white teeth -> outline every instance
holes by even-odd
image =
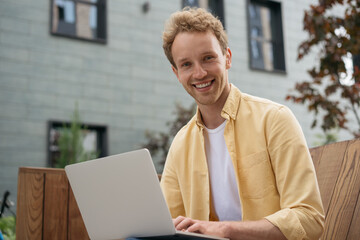
[[[199,88],[203,88],[207,87],[211,85],[211,81],[209,82],[196,85],[194,86],[199,89]]]

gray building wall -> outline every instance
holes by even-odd
[[[7,189],[12,193],[11,199],[16,200],[17,178],[18,166],[47,167],[47,121],[52,120],[69,121],[77,101],[82,122],[108,126],[108,144],[109,154],[114,154],[139,148],[145,141],[144,134],[145,130],[166,131],[167,127],[166,122],[173,118],[174,103],[179,102],[184,106],[189,106],[193,101],[182,88],[173,74],[162,49],[161,35],[164,23],[171,13],[181,8],[181,1],[158,0],[150,1],[150,9],[148,13],[143,13],[141,7],[145,0],[108,0],[107,10],[108,30],[108,43],[105,45],[54,36],[49,34],[50,8],[50,1],[10,0],[0,0],[0,195]],[[316,130],[310,130],[312,117],[303,106],[296,106],[283,100],[289,89],[297,82],[307,78],[306,69],[313,64],[314,57],[300,62],[296,61],[298,44],[307,37],[302,31],[303,9],[307,8],[313,0],[297,1],[282,1],[284,40],[285,44],[286,74],[271,73],[249,70],[246,8],[246,1],[226,0],[225,5],[226,26],[233,55],[233,63],[229,74],[231,82],[245,92],[270,99],[284,104],[290,107],[298,118],[310,146],[314,140]]]

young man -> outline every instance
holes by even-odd
[[[318,239],[323,231],[324,214],[314,168],[301,128],[289,109],[284,106],[240,92],[228,79],[228,71],[231,67],[232,54],[228,46],[226,34],[220,21],[202,9],[185,9],[173,14],[168,21],[163,34],[163,48],[177,78],[187,92],[194,98],[198,107],[196,115],[176,135],[169,151],[161,181],[162,188],[176,227],[179,230],[215,235],[232,239]]]

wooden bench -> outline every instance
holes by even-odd
[[[360,239],[360,139],[355,140],[340,142],[311,149],[310,150],[317,174],[318,181],[326,216],[325,221],[325,230],[321,239]]]
[[[64,169],[34,168],[19,168],[18,181],[17,211],[16,234],[16,239],[37,240],[46,239],[57,240],[78,240],[89,239],[88,235],[73,194],[65,173]]]
[[[18,180],[17,219],[16,234],[18,240],[27,239],[35,240],[38,239],[73,239],[80,240],[89,238],[79,211],[70,187],[63,169],[20,168]],[[321,194],[326,215],[325,230],[322,239],[360,239],[360,139],[336,143],[310,149],[316,170]]]

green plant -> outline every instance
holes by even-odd
[[[315,136],[317,140],[314,142],[314,146],[320,146],[336,142],[338,141],[338,129],[334,130],[335,129],[328,131],[322,134],[316,134]]]
[[[88,152],[84,150],[83,143],[84,135],[87,130],[85,125],[84,128],[80,122],[80,117],[77,104],[72,117],[71,123],[69,128],[65,125],[59,130],[60,134],[58,142],[59,146],[59,152],[60,152],[59,156],[56,160],[55,166],[59,168],[64,168],[66,165],[84,161],[97,158],[98,152],[94,151]]]
[[[167,126],[171,126],[170,127],[168,132],[156,132],[146,131],[145,134],[147,141],[143,146],[149,150],[153,156],[156,155],[158,156],[163,160],[159,163],[162,165],[164,164],[171,142],[173,138],[180,129],[192,118],[196,111],[196,104],[192,104],[189,108],[185,108],[178,103],[176,103],[174,112],[175,116],[176,116],[174,120],[167,122]]]
[[[6,216],[8,217],[4,217],[0,218],[0,230],[3,235],[4,239],[5,240],[14,240],[16,239],[15,232],[16,220],[14,216]]]
[[[295,94],[289,94],[286,100],[291,100],[296,103],[307,105],[309,111],[314,112],[315,118],[312,125],[313,128],[318,124],[317,119],[317,115],[323,115],[321,126],[324,132],[334,128],[339,128],[347,130],[355,137],[360,137],[360,73],[359,69],[360,45],[360,0],[319,0],[317,4],[311,5],[309,10],[305,11],[303,23],[304,29],[309,35],[308,39],[302,42],[298,50],[298,61],[314,49],[319,51],[319,62],[311,69],[308,72],[312,80],[297,83],[295,87]],[[331,10],[340,5],[344,11],[342,16],[335,15]],[[349,127],[349,112],[355,117],[355,124]],[[355,67],[347,67],[347,63],[351,63],[352,61]]]

